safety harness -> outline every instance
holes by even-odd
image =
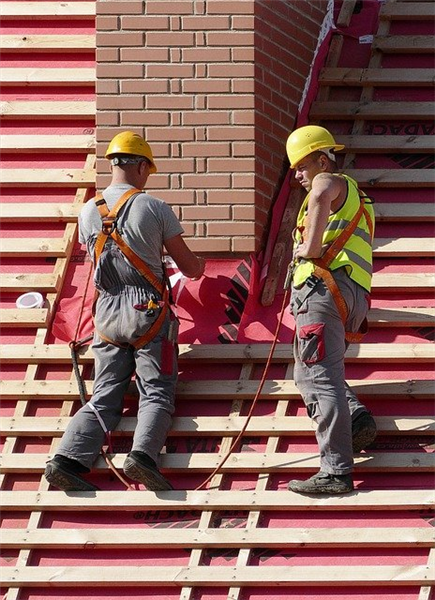
[[[358,189],[358,193],[360,197],[360,204],[359,208],[352,219],[335,240],[330,245],[322,257],[315,259],[310,259],[315,267],[311,277],[314,281],[319,280],[323,280],[330,292],[334,300],[344,325],[346,325],[348,314],[348,309],[344,298],[339,288],[329,267],[334,259],[345,246],[347,242],[355,230],[363,214],[366,219],[372,241],[373,240],[374,228],[372,220],[369,213],[365,207],[365,199],[368,198],[362,191]],[[368,328],[367,319],[364,319],[359,331],[355,333],[346,331],[345,336],[346,341],[350,343],[360,343]]]
[[[117,220],[119,212],[129,199],[142,192],[139,189],[133,188],[124,193],[115,205],[110,211],[102,194],[97,194],[94,199],[102,220],[102,229],[97,238],[94,250],[94,267],[98,264],[99,259],[106,243],[109,237],[113,239],[123,254],[138,271],[157,291],[160,295],[161,299],[157,305],[152,303],[151,309],[159,307],[161,308],[160,314],[145,334],[132,344],[137,350],[150,342],[158,333],[162,326],[169,308],[169,291],[165,281],[161,282],[151,270],[147,264],[128,246],[119,233],[117,229]],[[98,332],[98,335],[104,340],[115,345],[120,345],[105,336]]]

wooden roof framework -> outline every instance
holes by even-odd
[[[269,511],[342,511],[351,516],[367,510],[373,515],[380,511],[427,511],[433,506],[434,494],[425,489],[359,491],[342,498],[310,498],[275,489],[277,476],[289,479],[293,472],[312,474],[318,467],[318,456],[307,452],[287,453],[280,451],[283,436],[314,436],[309,418],[293,416],[292,408],[299,397],[293,379],[292,347],[279,345],[273,363],[283,367],[283,379],[268,379],[260,399],[276,404],[272,416],[254,416],[246,433],[267,437],[266,452],[235,452],[205,490],[156,494],[139,490],[68,494],[50,490],[42,475],[46,459],[54,454],[62,432],[77,407],[78,391],[72,368],[69,379],[44,379],[43,368],[70,365],[70,352],[66,346],[46,344],[46,338],[62,288],[77,230],[77,213],[90,194],[96,180],[93,135],[2,136],[1,145],[9,153],[60,153],[72,150],[83,154],[83,169],[3,169],[0,184],[6,189],[14,186],[68,188],[77,190],[72,204],[40,202],[37,215],[32,204],[0,205],[1,223],[63,223],[64,231],[62,238],[3,238],[0,247],[0,257],[54,258],[52,273],[7,273],[2,276],[1,291],[14,294],[35,290],[47,293],[44,309],[0,309],[1,326],[35,331],[32,344],[8,344],[0,348],[2,364],[25,367],[22,378],[0,381],[2,397],[15,405],[13,415],[2,420],[3,449],[0,500],[4,512],[27,514],[25,527],[0,529],[2,548],[15,552],[15,565],[2,568],[2,585],[6,590],[5,600],[19,600],[24,587],[133,587],[176,586],[181,600],[194,600],[197,589],[207,585],[227,589],[227,599],[242,600],[245,587],[310,585],[330,588],[357,585],[375,589],[385,586],[419,586],[418,600],[429,600],[435,577],[433,560],[434,530],[423,527],[355,528],[291,528],[262,528],[262,517]],[[433,150],[433,136],[364,136],[363,122],[374,117],[433,119],[430,103],[373,102],[376,86],[429,86],[433,81],[425,70],[417,69],[401,74],[380,66],[383,53],[433,51],[433,41],[424,36],[388,36],[393,20],[425,18],[433,15],[429,2],[388,1],[382,5],[380,23],[368,69],[339,69],[342,38],[335,35],[326,67],[320,77],[322,86],[311,113],[313,121],[347,119],[353,123],[352,134],[338,138],[348,146],[347,165],[351,167],[356,153],[425,153]],[[171,436],[193,436],[218,439],[219,452],[168,453],[162,457],[163,472],[188,478],[194,472],[206,477],[219,464],[244,422],[244,416],[258,384],[258,368],[267,362],[268,345],[181,346],[180,364],[184,366],[225,362],[239,367],[237,379],[180,381],[178,403],[198,400],[231,405],[227,416],[176,417]],[[252,566],[253,550],[298,548],[427,548],[427,564],[347,567],[290,566]],[[417,437],[434,435],[435,423],[430,413],[416,416],[406,408],[414,401],[431,402],[434,382],[423,380],[410,381],[397,378],[389,381],[360,379],[351,382],[362,398],[397,399],[398,414],[377,419],[381,435]],[[186,566],[124,566],[120,569],[97,566],[35,566],[31,560],[34,550],[107,548],[124,549],[131,547],[189,549]],[[170,531],[114,528],[48,529],[42,526],[46,514],[53,511],[81,514],[118,509],[126,512],[154,510],[201,511],[194,528]],[[434,344],[361,344],[348,349],[347,362],[426,365],[435,359]],[[431,452],[367,452],[356,457],[356,473],[433,473]],[[0,4],[3,19],[90,19],[94,13],[94,2],[7,2]],[[0,105],[3,120],[94,117],[94,103],[79,101],[43,103],[24,101],[7,102]],[[434,171],[420,169],[351,171],[363,186],[408,188],[433,186]],[[72,73],[3,68],[4,84],[90,86],[94,80],[88,68]],[[434,325],[434,308],[374,308],[370,313],[371,325],[378,327],[428,327]],[[78,51],[93,44],[92,38],[44,36],[30,36],[26,44],[15,35],[3,39],[2,51]],[[434,292],[434,273],[417,272],[403,275],[379,273],[374,278],[375,291]],[[384,222],[434,222],[434,208],[429,203],[376,205],[377,218]],[[376,257],[434,257],[433,239],[423,246],[417,238],[376,239]],[[328,101],[332,85],[361,85],[360,102],[342,103]],[[206,552],[227,547],[237,552],[232,566],[207,566]],[[216,527],[216,517],[226,510],[245,511],[244,525],[233,529]],[[254,474],[253,490],[227,489],[226,476]],[[40,399],[59,407],[57,417],[34,417],[32,404]],[[47,452],[23,452],[21,443],[35,435],[49,441]],[[37,490],[14,489],[14,482],[24,476],[37,477]],[[349,24],[356,1],[344,2],[338,25]],[[135,418],[123,418],[117,435],[132,436]],[[82,371],[92,364],[92,351],[86,347],[79,357]],[[95,467],[104,475],[108,468],[101,458]],[[115,466],[122,466],[124,454],[114,456]],[[276,290],[277,280],[268,280],[269,291]],[[86,380],[86,389],[92,389],[92,380]]]

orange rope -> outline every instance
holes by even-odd
[[[277,342],[279,332],[282,322],[288,295],[290,290],[286,289],[284,295],[283,301],[273,341],[269,353],[258,388],[253,400],[245,422],[243,427],[232,444],[230,448],[219,464],[205,481],[197,487],[195,491],[202,489],[219,471],[227,460],[243,435],[252,416],[256,404],[259,398],[264,385]]]
[[[277,342],[279,332],[282,322],[288,296],[289,290],[286,289],[284,295],[281,309],[276,329],[264,370],[258,387],[247,416],[244,425],[232,444],[230,448],[219,464],[201,485],[195,489],[200,490],[217,474],[228,459],[231,454],[245,432],[253,413],[254,409],[262,391],[270,366],[273,355]],[[102,448],[101,453],[107,465],[123,484],[126,486],[127,490],[135,490],[122,476],[116,468],[108,455]],[[76,339],[80,326],[85,302],[92,272],[92,264],[87,278],[86,287],[81,306],[79,316],[75,337]]]
[[[111,459],[104,449],[102,447],[101,452],[101,453],[105,461],[108,466],[120,481],[126,486],[127,490],[134,491],[135,488],[130,485],[123,477],[114,465]]]

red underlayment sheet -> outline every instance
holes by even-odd
[[[199,282],[179,277],[176,270],[168,269],[175,284],[173,290],[181,326],[179,342],[183,344],[255,344],[272,342],[283,300],[282,275],[272,306],[261,306],[261,296],[291,185],[286,179],[275,206],[268,243],[261,254],[240,259],[209,259],[204,277]],[[428,564],[428,547],[314,547],[302,544],[293,548],[254,548],[249,564],[267,572],[269,567],[325,566],[332,568],[371,566],[396,567]],[[293,529],[398,528],[433,528],[433,514],[426,509],[420,511],[392,510],[387,506],[374,510],[262,510],[258,528],[287,529],[290,540]],[[48,547],[33,549],[27,565],[42,567],[109,567],[113,573],[131,567],[187,567],[191,558],[191,548],[125,546],[108,550],[90,545],[83,547]],[[199,527],[202,510],[145,510],[45,510],[37,527],[45,529],[95,529],[143,531],[170,529],[175,533]],[[76,241],[48,337],[42,343],[64,346],[92,332],[91,307],[93,297],[92,266],[83,248]],[[377,588],[354,584],[306,586],[274,585],[244,585],[240,600],[420,600],[420,585],[381,585]],[[76,583],[60,588],[35,585],[21,588],[18,600],[180,600],[180,588],[164,585],[93,587]],[[348,363],[346,372],[349,380],[413,381],[434,380],[432,363],[371,360]],[[359,38],[377,31],[380,1],[364,0],[346,32],[340,66],[366,67],[371,47]],[[433,488],[433,474],[427,471],[390,469],[359,471],[354,482],[358,490],[425,490]],[[89,134],[95,130],[94,119],[56,121],[32,119],[24,121],[4,121],[3,136],[34,134]],[[393,395],[380,399],[367,394],[363,400],[376,417],[432,415],[433,402],[417,397],[409,401]],[[3,152],[1,168],[83,168],[83,154],[18,154]],[[63,56],[18,53],[5,56],[3,69],[26,66],[59,68],[94,67],[94,53]],[[407,289],[373,291],[372,308],[392,309],[433,307],[433,290]],[[433,344],[434,327],[372,327],[363,343],[400,344]],[[383,154],[357,154],[355,169],[434,169],[427,155]],[[35,203],[70,203],[74,200],[75,188],[4,188],[2,203]],[[5,87],[3,99],[63,100],[95,98],[88,88],[35,87]],[[180,364],[180,381],[237,381],[241,376],[239,363]],[[376,257],[374,266],[375,274],[397,274],[398,283],[404,274],[435,273],[433,259],[410,254],[394,258]],[[423,434],[379,436],[373,452],[415,453],[416,459],[433,451],[432,439]],[[433,223],[378,222],[376,238],[410,238],[433,248]],[[170,455],[194,453],[214,454],[220,450],[222,438],[204,435],[173,435],[169,436],[165,452]],[[364,135],[434,135],[434,126],[427,121],[392,122],[387,119],[365,123]],[[199,398],[178,402],[175,417],[228,417],[233,402]],[[60,238],[65,225],[22,222],[2,225],[2,238]],[[378,203],[432,203],[434,190],[423,188],[381,188],[372,193]],[[0,274],[50,274],[54,260],[15,256],[1,260]],[[285,463],[288,454],[303,453],[315,457],[318,452],[314,435],[281,435],[277,450]],[[310,104],[316,96],[316,78],[328,50],[331,32],[327,25],[305,102],[301,107],[299,125],[308,122]],[[38,491],[42,473],[24,470],[6,476],[3,490]],[[211,548],[202,553],[201,565],[236,567],[239,554],[236,548]],[[50,450],[51,436],[30,435],[21,437],[14,449],[15,454],[47,454]],[[249,527],[248,510],[218,510],[213,528],[229,529]],[[259,472],[247,470],[226,474],[223,490],[255,490]],[[0,340],[3,345],[35,344],[35,328],[3,328]],[[191,469],[170,476],[176,490],[194,490],[207,476],[193,465]],[[58,417],[63,401],[40,398],[29,403],[28,417]],[[384,66],[407,68],[432,66],[425,54],[408,57],[386,54]],[[4,33],[49,33],[53,23],[21,21],[4,24]],[[13,510],[1,513],[1,528],[26,529],[34,512]],[[37,379],[61,381],[71,379],[71,365],[40,365]],[[245,434],[239,452],[262,455],[268,451],[268,436]],[[197,587],[191,600],[228,600],[228,587],[205,585]],[[92,473],[92,481],[103,490],[124,490],[123,484],[105,470]],[[24,379],[28,365],[5,363],[1,368],[1,379],[8,381]],[[393,22],[390,33],[399,35],[408,27],[416,27],[415,35],[428,35],[434,24]],[[271,473],[267,490],[286,491],[289,475],[278,469]],[[58,34],[94,32],[93,20],[59,26]],[[280,343],[292,343],[294,324],[287,308],[278,337]],[[4,549],[0,561],[4,567],[19,565],[24,553],[18,549]],[[259,401],[253,416],[275,416],[278,401],[266,399]],[[427,101],[433,95],[429,87],[405,92],[401,87],[402,100]],[[114,435],[114,453],[128,453],[131,436]],[[273,364],[267,380],[286,380],[287,364]],[[5,399],[0,410],[2,417],[14,417],[17,402]],[[395,88],[377,88],[375,100],[395,99]],[[0,308],[13,308],[19,293],[3,293]],[[301,400],[293,400],[288,413],[294,416],[307,416]],[[353,88],[334,90],[338,100],[353,100]],[[348,135],[349,121],[331,122],[335,132]],[[125,416],[135,417],[136,403],[133,398],[126,398]],[[290,474],[305,477],[313,473],[302,464]],[[253,379],[261,379],[261,366],[255,367]],[[87,365],[83,376],[91,378],[91,367]],[[245,402],[241,416],[249,411],[249,402]],[[2,451],[9,446],[3,438]]]

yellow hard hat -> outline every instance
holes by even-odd
[[[132,155],[145,157],[150,163],[150,173],[152,174],[157,172],[157,170],[151,149],[148,143],[139,135],[130,131],[124,131],[114,136],[114,137],[109,144],[105,156],[109,160],[118,154]]]
[[[286,148],[291,168],[295,168],[301,160],[313,152],[324,149],[342,150],[345,146],[336,143],[331,133],[326,129],[320,126],[314,125],[307,125],[299,128],[293,131],[287,139]]]

